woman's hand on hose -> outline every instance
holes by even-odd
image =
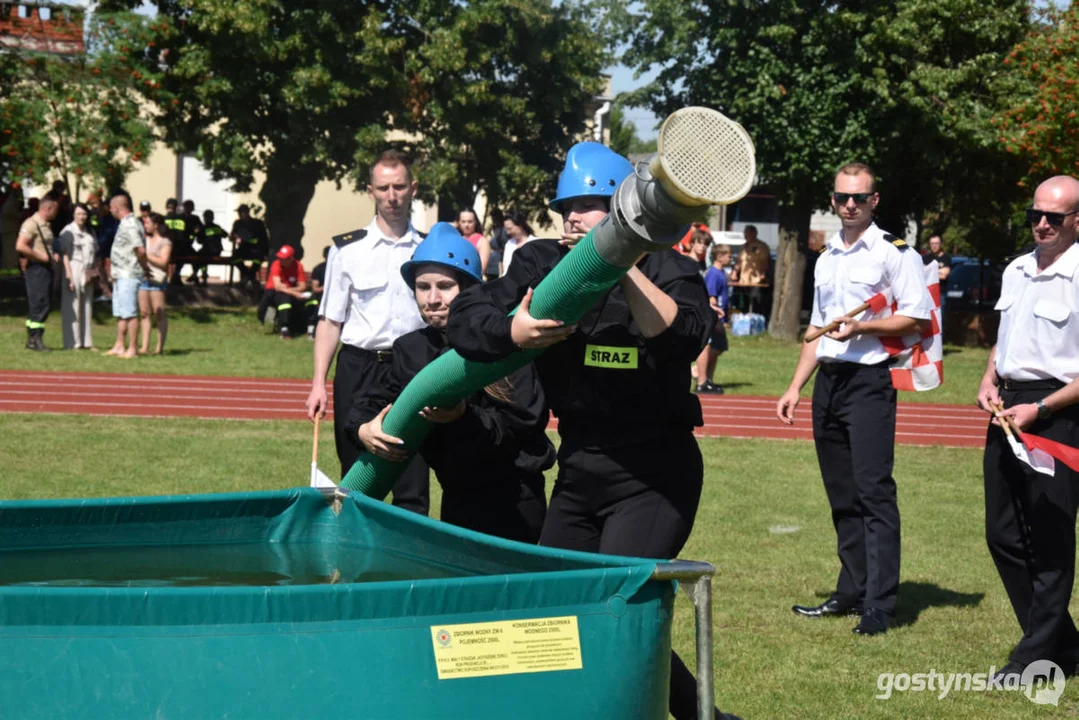
[[[454,406],[449,408],[442,408],[435,406],[424,407],[419,413],[421,417],[431,422],[441,424],[446,424],[454,422],[462,416],[465,410],[465,401],[463,400]]]
[[[392,404],[386,406],[375,418],[361,426],[358,431],[359,439],[367,451],[377,457],[394,462],[401,462],[408,459],[408,453],[403,447],[403,441],[399,439],[384,433],[382,427],[384,417],[391,408]]]
[[[575,331],[576,326],[567,326],[561,321],[549,319],[545,320],[533,318],[529,312],[530,305],[533,294],[533,289],[529,288],[517,309],[511,324],[511,337],[514,344],[521,349],[534,349],[548,347],[564,340]]]

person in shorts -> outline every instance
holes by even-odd
[[[168,328],[166,294],[168,283],[168,269],[171,259],[173,246],[165,218],[158,213],[152,213],[144,226],[148,235],[145,266],[146,274],[139,286],[138,299],[141,339],[139,354],[162,355]],[[156,317],[158,337],[155,349],[151,354],[149,346],[152,322]]]
[[[110,255],[113,284],[113,314],[117,319],[117,337],[114,346],[104,354],[129,359],[136,357],[136,347],[138,324],[138,288],[146,273],[146,241],[142,223],[131,213],[131,199],[124,193],[118,193],[110,199],[110,212],[119,223],[112,246]]]
[[[725,323],[729,313],[729,298],[727,277],[725,269],[731,262],[731,248],[727,245],[715,245],[713,252],[713,263],[705,273],[704,280],[708,292],[710,305],[716,314],[716,322],[709,336],[708,344],[697,359],[697,393],[724,394],[724,388],[720,385],[713,383],[713,379],[717,362],[720,355],[729,349]]]

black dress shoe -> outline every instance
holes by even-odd
[[[796,605],[792,607],[792,611],[797,615],[804,617],[813,618],[856,615],[862,614],[862,608],[856,604],[842,601],[833,597],[820,605],[816,606],[806,606]]]
[[[883,610],[876,608],[866,608],[862,614],[862,618],[858,625],[851,631],[856,634],[870,636],[886,633],[888,628],[888,614]]]
[[[1013,687],[1018,688],[1021,683],[1021,676],[1027,664],[1012,660],[994,674],[991,680],[990,687]],[[1008,685],[1009,682],[1013,684]]]

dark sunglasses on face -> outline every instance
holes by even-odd
[[[832,196],[835,202],[839,205],[845,205],[852,197],[856,204],[864,204],[876,193],[851,193],[833,192]]]
[[[1040,224],[1042,218],[1044,217],[1049,225],[1056,228],[1061,227],[1068,216],[1074,214],[1079,211],[1073,211],[1066,213],[1062,213],[1043,211],[1032,208],[1026,209],[1026,218],[1028,223],[1035,226]]]

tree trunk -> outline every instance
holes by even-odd
[[[265,208],[264,218],[269,236],[270,257],[281,245],[290,244],[297,253],[297,259],[302,259],[302,241],[304,234],[303,221],[309,204],[313,197],[316,185],[321,178],[320,166],[316,164],[301,164],[290,159],[290,153],[277,152],[267,164],[266,179],[258,195]]]
[[[779,243],[775,273],[775,281],[769,331],[772,336],[793,341],[798,339],[801,325],[803,277],[806,263],[805,254],[808,250],[809,228],[812,208],[807,204],[788,205],[781,204],[779,214]]]

